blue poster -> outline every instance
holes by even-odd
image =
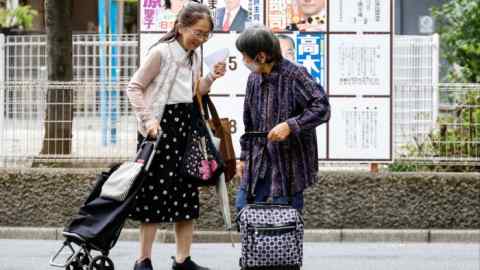
[[[305,67],[308,71],[317,81],[320,84],[326,89],[326,52],[325,33],[299,33],[296,38],[297,48],[296,53],[296,57],[297,63]]]

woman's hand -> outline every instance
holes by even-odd
[[[226,63],[224,62],[218,62],[218,63],[214,65],[214,69],[212,75],[215,80],[225,75],[226,71]]]
[[[236,176],[237,176],[241,179],[243,176],[244,167],[245,163],[243,160],[237,160],[236,165]]]
[[[282,122],[274,127],[269,133],[267,137],[268,140],[274,142],[284,141],[290,135],[291,131],[291,130],[287,123],[286,122]]]
[[[148,137],[153,138],[157,138],[158,133],[160,128],[160,124],[159,123],[156,119],[150,122],[149,122],[146,128],[147,134]]]

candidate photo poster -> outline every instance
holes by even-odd
[[[321,32],[327,31],[327,0],[268,0],[266,6],[267,21],[266,24],[273,32],[294,31]]]
[[[214,19],[214,32],[235,32],[239,33],[249,26],[255,24],[264,24],[264,0],[209,0],[202,2],[209,6],[212,15]]]
[[[327,54],[326,45],[326,39],[327,35],[323,33],[303,33],[299,32],[291,33],[281,32],[283,33],[275,33],[279,41],[283,57],[294,63],[304,66],[307,70],[325,90],[326,92],[326,64],[327,66],[326,58]]]
[[[183,7],[185,3],[189,2],[189,0],[170,0],[170,5],[167,6],[165,0],[139,0],[140,16],[140,32],[166,32],[173,28],[174,23],[177,15]]]

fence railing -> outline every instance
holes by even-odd
[[[101,160],[106,162],[127,159],[135,149],[135,119],[129,111],[129,105],[123,91],[127,81],[137,69],[138,53],[138,35],[73,35],[72,40],[73,77],[74,83],[57,83],[47,82],[47,56],[45,35],[7,36],[0,35],[4,40],[0,40],[0,46],[5,56],[0,55],[0,59],[5,60],[0,67],[6,71],[2,73],[5,83],[0,88],[0,138],[3,142],[0,148],[0,165],[30,165],[33,161],[45,159],[49,161],[72,160],[84,162]],[[64,90],[63,94],[71,92],[72,97],[71,104],[60,104],[58,110],[70,110],[73,116],[71,123],[64,123],[55,116],[56,125],[45,119],[48,106],[56,106],[47,100],[48,89]],[[54,133],[63,134],[65,127],[71,136],[59,136],[53,139],[46,135],[46,127],[58,129]],[[69,154],[58,154],[64,152],[67,147]]]
[[[126,96],[122,93],[126,86],[125,82],[102,84],[95,82],[77,82],[61,83],[29,81],[25,82],[8,82],[1,88],[5,101],[0,120],[0,165],[6,166],[23,165],[30,165],[35,161],[57,161],[108,162],[128,159],[134,154],[136,142],[136,120],[131,110]],[[64,115],[71,116],[67,118],[60,118]]]
[[[439,63],[439,36],[436,34],[431,36],[395,36],[394,41],[393,67],[394,95],[394,145],[397,156],[402,156],[403,152],[403,145],[412,143],[412,140],[419,140],[428,135],[434,126],[438,115],[438,103]]]
[[[104,81],[117,80],[131,77],[137,68],[138,50],[138,36],[133,34],[125,35],[90,35],[72,35],[73,46],[72,50],[73,68],[73,74],[74,80],[81,81]],[[46,35],[30,35],[24,36],[17,35],[13,36],[7,36],[3,45],[5,52],[5,81],[22,81],[47,80],[47,62],[46,39]]]
[[[398,35],[394,37],[393,71],[394,75],[393,79],[395,84],[408,85],[429,85],[438,83],[439,79],[439,38],[438,33],[430,36],[404,36]]]
[[[428,130],[422,130],[414,134],[410,133],[410,142],[397,146],[397,159],[408,160],[414,161],[418,163],[432,163],[461,164],[480,165],[480,84],[439,84],[439,98],[438,117],[434,125]],[[430,116],[421,111],[413,111],[407,116],[419,119],[423,117],[429,120]],[[408,121],[408,117],[397,119],[397,121]]]

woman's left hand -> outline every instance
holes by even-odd
[[[285,140],[290,135],[291,131],[291,130],[286,121],[275,126],[269,133],[267,137],[268,140],[270,141],[277,142]]]
[[[225,75],[226,71],[226,63],[224,62],[218,62],[218,63],[214,65],[214,69],[212,75],[214,79],[217,79]]]

